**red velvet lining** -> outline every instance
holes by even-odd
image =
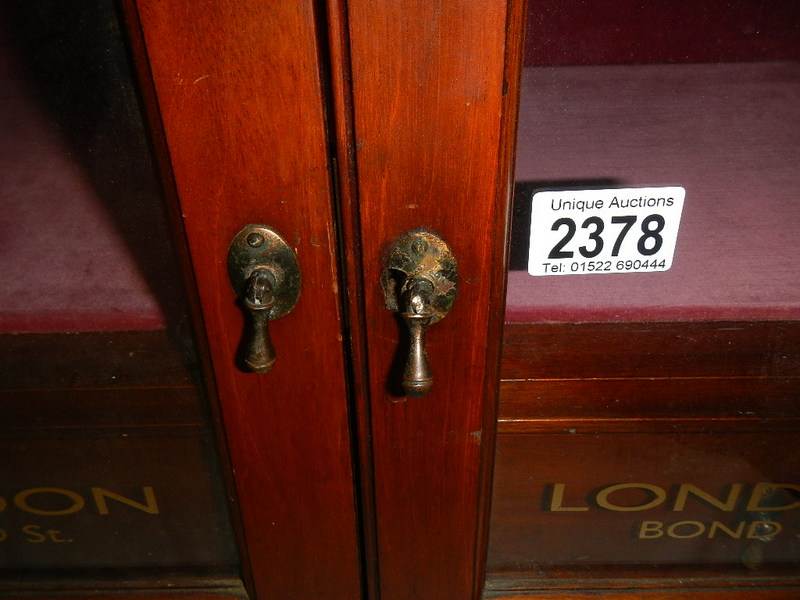
[[[506,319],[513,321],[656,320],[707,319],[792,319],[800,317],[800,271],[794,251],[800,219],[800,67],[794,63],[754,64],[533,68],[524,70],[517,165],[518,182],[562,182],[564,188],[581,181],[612,181],[618,186],[682,184],[688,191],[673,269],[666,273],[533,278],[524,273],[510,272]],[[0,79],[0,207],[0,270],[5,278],[0,290],[0,331],[26,332],[155,329],[165,326],[164,313],[101,198],[52,123],[17,79]],[[529,227],[517,221],[513,227]]]
[[[137,264],[136,259],[104,201],[53,120],[38,102],[31,89],[22,80],[8,77],[0,79],[0,261],[3,282],[0,286],[0,332],[41,332],[157,329],[165,327],[164,312]],[[152,236],[154,232],[142,232],[143,236]]]
[[[683,2],[672,0],[538,0],[530,3],[527,18],[524,62],[527,66],[626,64],[703,63],[754,61],[795,60],[800,56],[800,11],[796,0],[694,0]]]
[[[614,182],[607,187],[683,185],[687,192],[673,267],[666,273],[533,277],[521,272],[510,272],[506,316],[507,321],[725,320],[792,319],[800,318],[800,261],[797,256],[800,207],[800,66],[796,63],[763,63],[525,68],[523,77],[515,179],[533,189],[575,189],[588,182]],[[514,221],[514,227],[528,231],[529,222]]]

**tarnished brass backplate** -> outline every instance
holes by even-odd
[[[271,273],[274,280],[272,288],[275,299],[273,306],[269,310],[269,320],[281,318],[293,309],[299,297],[301,282],[300,270],[295,252],[275,230],[264,225],[249,224],[237,233],[230,245],[228,255],[228,270],[231,282],[238,298],[244,297],[248,280],[255,269],[264,269]]]
[[[387,309],[397,312],[400,310],[400,296],[404,282],[411,282],[420,278],[429,281],[433,288],[431,303],[433,313],[430,323],[434,323],[442,319],[450,310],[456,297],[457,289],[457,263],[455,257],[447,244],[440,236],[426,229],[417,229],[405,233],[395,240],[387,249],[384,255],[381,282]]]

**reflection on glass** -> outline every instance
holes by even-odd
[[[548,0],[530,3],[521,94],[504,353],[486,586],[491,590],[658,585],[694,577],[716,587],[791,574],[800,559],[800,468],[792,448],[797,437],[798,318],[800,314],[800,267],[794,249],[800,214],[800,12],[796,2],[751,0],[676,3],[665,0]],[[664,186],[685,188],[685,199],[672,268],[663,272],[531,276],[527,273],[532,201],[535,192],[613,189]],[[583,257],[596,247],[586,244]]]
[[[214,438],[191,339],[178,266],[175,259],[115,5],[110,0],[76,4],[55,1],[5,2],[0,9],[0,265],[4,283],[0,288],[0,454],[0,572],[31,572],[30,581],[107,569],[127,578],[153,569],[236,576],[238,561],[216,454]]]
[[[534,572],[558,567],[585,570],[599,566],[614,568],[603,576],[640,566],[664,575],[669,567],[738,567],[743,574],[762,568],[796,564],[800,559],[800,486],[795,477],[799,465],[795,459],[775,464],[775,444],[790,444],[796,434],[733,433],[722,430],[690,433],[564,434],[557,433],[499,437],[495,478],[495,496],[489,570],[500,573],[518,570]]]

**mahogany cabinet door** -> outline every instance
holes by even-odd
[[[666,2],[542,0],[528,3],[516,151],[515,179],[485,596],[499,598],[545,597],[676,598],[798,598],[800,510],[796,445],[800,412],[800,293],[794,237],[800,218],[800,177],[795,164],[800,142],[800,12],[795,2],[746,0],[735,4],[706,0],[680,5]],[[679,223],[663,210],[683,202]],[[667,251],[668,234],[676,235],[674,253]]]
[[[473,597],[482,563],[484,500],[489,481],[504,291],[505,233],[511,189],[510,169],[516,111],[516,86],[521,23],[519,2],[458,0],[447,2],[374,1],[329,2],[332,85],[338,144],[344,237],[348,246],[347,275],[361,445],[368,580],[374,597],[391,600]],[[448,244],[457,263],[457,294],[448,315],[428,328],[425,347],[433,380],[431,390],[423,396],[408,396],[401,385],[410,336],[398,313],[388,310],[381,280],[391,244],[408,232],[421,229],[437,235]],[[412,252],[424,252],[427,241]],[[395,292],[405,284],[397,280]]]
[[[56,0],[2,2],[0,14],[0,267],[0,503],[0,597],[185,597],[188,592],[202,598],[241,598],[246,595],[225,475],[224,445],[217,442],[212,413],[213,383],[201,373],[202,342],[190,329],[193,284],[184,281],[185,269],[175,251],[183,239],[178,219],[169,219],[151,148],[119,5],[113,0],[66,3]]]
[[[679,9],[661,2],[370,2],[329,2],[328,22],[346,264],[365,515],[366,572],[371,592],[383,599],[508,597],[796,597],[798,459],[784,450],[797,431],[797,269],[790,239],[798,221],[796,156],[799,125],[797,9],[789,2],[699,2]],[[673,266],[624,257],[601,263],[582,260],[600,252],[602,222],[583,223],[581,256],[572,230],[563,241],[574,260],[545,273],[527,273],[533,193],[586,190],[683,186],[687,198]],[[408,395],[401,386],[409,346],[407,324],[423,305],[396,298],[426,247],[412,245],[394,272],[382,272],[399,237],[418,230],[436,233],[449,244],[458,263],[458,292],[447,316],[427,328],[425,346],[433,382],[427,395]],[[655,216],[635,229],[643,255],[652,256]],[[506,273],[506,232],[511,225],[510,272]],[[522,98],[517,138],[517,99]]]
[[[346,391],[339,277],[325,123],[317,5],[310,1],[293,2],[225,1],[201,2],[130,0],[124,3],[145,97],[153,122],[162,135],[155,138],[165,171],[172,179],[199,296],[199,316],[205,331],[241,521],[241,544],[252,592],[259,598],[361,598],[356,506]],[[237,351],[242,343],[245,319],[229,280],[227,258],[230,241],[246,224],[262,224],[277,230],[296,254],[302,280],[299,298],[292,312],[268,325],[278,358],[269,372],[260,375],[237,366]]]

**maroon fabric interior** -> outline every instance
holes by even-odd
[[[530,194],[536,189],[587,189],[591,187],[618,187],[682,185],[687,191],[672,270],[660,273],[535,277],[514,269],[509,275],[506,319],[512,321],[718,320],[793,319],[800,317],[800,264],[796,253],[800,213],[800,64],[791,62],[725,64],[614,66],[529,67],[523,72],[516,170],[517,192],[512,237],[520,245],[528,236]]]
[[[620,66],[528,67],[523,74],[517,165],[518,196],[512,236],[526,243],[525,207],[533,190],[648,185],[682,185],[688,191],[673,269],[666,273],[534,278],[514,269],[509,275],[507,318],[513,321],[728,319],[779,319],[800,317],[800,289],[793,243],[800,215],[800,136],[800,71],[796,62]],[[108,46],[90,43],[107,24],[100,19],[88,33],[85,14],[78,24],[52,20],[61,30],[14,38],[23,29],[17,21],[0,28],[0,260],[4,281],[0,289],[0,332],[36,332],[150,329],[165,327],[166,315],[181,311],[176,272],[141,131],[137,130],[138,108],[133,99],[120,41],[108,63]],[[783,0],[766,10],[758,0],[692,2],[691,16],[665,0],[642,2],[548,2],[531,10],[525,62],[538,65],[631,62],[675,62],[796,57],[800,20],[789,18],[794,9]],[[31,56],[51,62],[45,69],[31,64]],[[63,44],[76,31],[73,46]],[[61,45],[46,48],[56,37]]]
[[[0,222],[0,268],[4,281],[0,289],[0,332],[37,332],[154,329],[164,327],[164,313],[137,263],[136,257],[117,228],[114,218],[84,168],[75,158],[67,142],[20,80],[0,79],[0,200],[2,215]]]
[[[616,64],[709,63],[753,61],[797,60],[800,56],[800,7],[797,0],[694,0],[681,2],[674,0],[537,0],[529,3],[524,61],[525,66],[550,66]]]
[[[113,10],[107,15],[90,4],[65,10],[56,3],[18,3],[0,7],[0,268],[0,333],[159,329],[176,322],[183,310],[178,274],[164,218],[164,211],[144,132],[125,50]]]

